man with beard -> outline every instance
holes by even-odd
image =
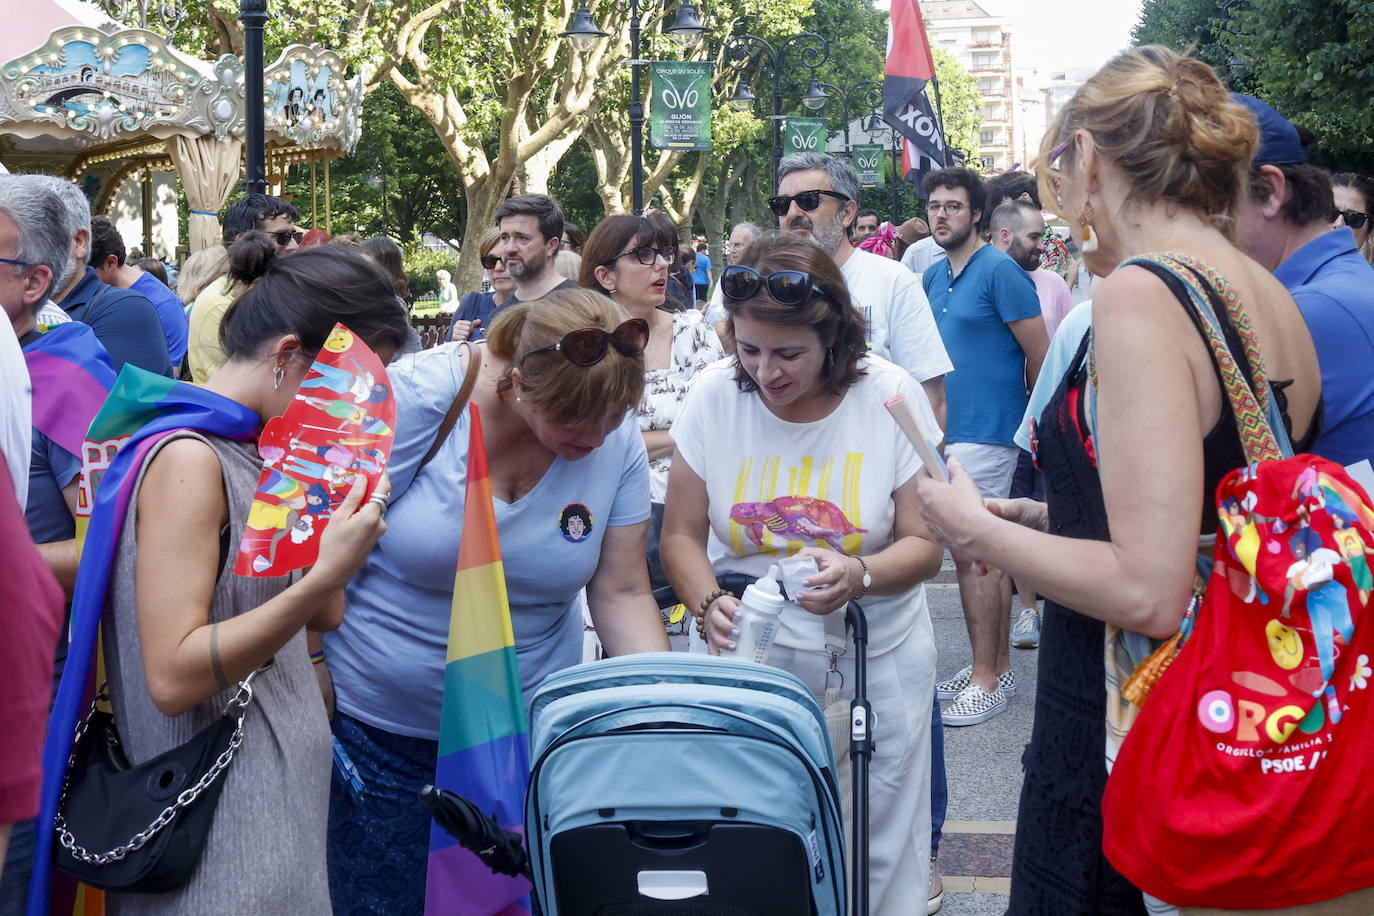
[[[557,289],[577,287],[576,283],[559,275],[553,268],[554,258],[560,248],[565,224],[562,210],[552,198],[540,193],[514,197],[502,203],[496,212],[495,219],[501,237],[491,252],[502,257],[506,271],[516,284],[516,290],[493,311],[493,317],[503,308],[516,302],[538,299]]]
[[[849,236],[857,212],[858,180],[852,164],[828,155],[809,152],[785,157],[779,165],[779,194],[768,201],[782,228],[808,238],[829,254],[841,271],[854,305],[868,320],[870,351],[905,369],[921,385],[942,428],[945,424],[944,375],[953,368],[917,277],[894,261],[851,246]]]
[[[870,209],[858,210],[852,242],[855,246],[872,236],[878,234],[880,223],[879,214],[875,211]]]
[[[984,206],[985,190],[977,175],[963,167],[928,172],[923,181],[932,233],[948,257],[927,269],[922,280],[943,340],[956,366],[947,383],[949,424],[946,429],[946,455],[958,460],[986,498],[1008,497],[1019,452],[1013,438],[1026,408],[1027,392],[1037,378],[1048,340],[1033,282],[1012,258],[984,242],[975,230]],[[946,726],[978,724],[1005,710],[1015,687],[1009,652],[1011,582],[994,569],[980,574],[956,553],[956,568],[974,662],[936,687],[942,699],[955,700],[942,714]]]
[[[1067,284],[1057,273],[1040,268],[1045,245],[1045,222],[1039,206],[1031,201],[1018,199],[1003,202],[994,210],[990,221],[991,243],[1010,257],[1029,275],[1035,286],[1048,338],[1052,338],[1059,324],[1075,304]]]

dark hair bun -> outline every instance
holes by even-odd
[[[244,234],[228,248],[229,260],[228,276],[232,279],[250,285],[254,283],[264,275],[277,257],[277,246],[274,239],[265,232],[254,230]]]

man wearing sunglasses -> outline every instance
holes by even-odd
[[[829,254],[841,271],[854,305],[868,319],[870,351],[904,368],[924,388],[940,426],[945,426],[945,400],[943,376],[953,368],[941,339],[919,280],[895,261],[850,246],[850,236],[857,212],[858,179],[851,163],[824,154],[807,152],[788,156],[780,162],[778,195],[767,201],[782,229],[807,237]]]
[[[166,340],[156,308],[146,297],[134,291],[106,285],[88,263],[91,246],[91,211],[85,193],[73,182],[48,175],[9,176],[6,180],[21,183],[9,187],[31,186],[36,194],[50,195],[62,214],[62,232],[70,241],[69,258],[61,276],[53,276],[50,296],[70,320],[87,324],[106,350],[117,373],[127,363],[157,374],[170,376],[172,368]]]
[[[1344,465],[1374,458],[1374,374],[1368,370],[1374,359],[1374,270],[1359,252],[1350,226],[1330,227],[1335,206],[1329,173],[1309,162],[1300,130],[1265,103],[1246,95],[1233,94],[1233,98],[1253,112],[1260,126],[1260,146],[1250,169],[1250,192],[1239,210],[1239,237],[1246,251],[1288,289],[1306,321],[1319,361],[1322,377],[1322,412],[1315,442],[1294,444],[1297,451],[1310,451]]]
[[[503,308],[518,301],[529,301],[541,298],[557,289],[578,288],[576,283],[559,275],[554,269],[554,259],[561,245],[565,224],[562,210],[552,198],[540,193],[514,197],[502,203],[496,212],[495,219],[500,238],[491,253],[503,259],[505,270],[517,285],[513,294],[498,305],[492,317]]]
[[[198,295],[189,312],[189,342],[186,361],[190,379],[201,385],[224,364],[226,358],[219,345],[219,328],[225,313],[247,287],[224,276],[211,283]],[[296,224],[298,213],[290,203],[280,198],[255,192],[245,194],[226,209],[223,220],[222,241],[227,248],[245,233],[255,230],[263,231],[272,237],[277,247],[277,256],[285,256],[298,249],[302,236]]]

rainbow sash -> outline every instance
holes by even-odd
[[[72,455],[81,456],[84,439],[91,422],[102,406],[116,378],[109,356],[89,327],[76,321],[52,327],[24,348],[24,357],[32,383],[32,419],[34,427]]]
[[[43,781],[40,811],[36,824],[36,856],[27,909],[28,916],[48,916],[50,895],[71,903],[58,903],[69,913],[75,900],[71,881],[51,893],[53,822],[76,724],[96,689],[92,680],[98,632],[115,554],[134,486],[149,452],[157,443],[175,431],[188,428],[245,442],[258,435],[259,416],[241,404],[209,391],[126,365],[115,380],[113,389],[92,422],[78,451],[83,459],[81,498],[90,500],[90,515],[81,544],[81,559],[73,595],[68,657],[50,717],[43,753]]]
[[[470,799],[482,812],[493,812],[502,827],[523,834],[524,794],[529,775],[527,726],[479,411],[470,405],[471,426],[462,532],[452,607],[435,784]],[[426,891],[426,915],[451,914],[458,916],[530,916],[528,880],[493,874],[479,859],[438,827],[432,825]]]

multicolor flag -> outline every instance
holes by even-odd
[[[241,404],[209,391],[126,365],[91,425],[80,448],[83,464],[81,489],[83,497],[90,497],[90,516],[80,543],[81,557],[72,604],[69,647],[64,672],[51,713],[43,753],[43,783],[40,811],[36,825],[36,856],[27,909],[28,916],[48,916],[50,897],[62,897],[69,913],[74,891],[70,881],[56,894],[51,886],[53,821],[78,719],[88,706],[97,685],[92,682],[98,630],[116,550],[139,471],[154,446],[176,430],[191,429],[244,442],[256,438],[260,421],[258,415]]]
[[[934,65],[918,0],[893,0],[891,5],[883,95],[883,119],[904,138],[901,175],[903,179],[915,181],[920,194],[920,177],[926,172],[946,165],[945,145],[939,119],[931,104],[926,87],[935,77]]]
[[[62,448],[74,455],[80,456],[88,428],[114,385],[116,376],[108,354],[89,326],[77,321],[52,327],[23,349],[33,389],[32,418],[33,426]]]
[[[529,774],[526,718],[479,411],[470,405],[470,432],[463,522],[451,617],[435,785],[470,799],[483,813],[493,813],[502,827],[523,834],[524,794]],[[432,824],[426,893],[426,914],[454,914],[458,916],[530,916],[529,880],[493,874],[479,858],[438,827]]]

